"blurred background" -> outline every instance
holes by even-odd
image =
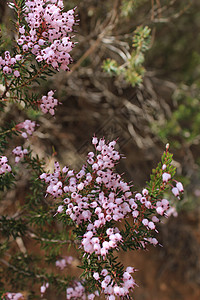
[[[72,52],[73,62],[70,72],[61,72],[41,83],[40,87],[34,86],[35,90],[41,95],[47,94],[50,89],[56,90],[55,96],[62,103],[57,110],[55,117],[45,117],[29,111],[29,118],[35,119],[40,125],[32,140],[32,148],[43,157],[56,157],[62,164],[78,169],[84,161],[91,144],[91,138],[94,134],[98,137],[104,137],[108,140],[118,139],[118,150],[127,158],[121,160],[118,171],[123,173],[127,181],[132,181],[136,190],[140,190],[149,178],[152,168],[156,167],[167,142],[170,144],[170,149],[174,156],[174,164],[177,168],[177,179],[184,183],[185,193],[183,201],[177,205],[178,217],[171,217],[160,224],[158,238],[162,247],[149,247],[148,251],[125,253],[120,254],[120,259],[126,265],[134,266],[138,271],[135,276],[138,285],[133,294],[135,300],[200,300],[200,128],[200,1],[183,0],[65,0],[65,8],[70,9],[76,6],[77,17],[79,25],[75,27],[74,42],[78,42]],[[5,1],[0,1],[0,10],[1,34],[6,37],[8,48],[14,35],[10,21],[12,14]],[[6,111],[6,119],[20,117],[24,121],[24,114],[21,108],[13,110],[11,104]],[[27,185],[23,180],[17,193],[17,199],[21,198]]]

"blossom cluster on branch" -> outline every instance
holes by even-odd
[[[28,138],[28,135],[32,135],[33,131],[34,133],[35,127],[35,121],[32,121],[27,119],[27,120],[16,125],[16,130],[20,131],[23,138]]]
[[[18,45],[22,48],[23,52],[27,52],[29,51],[36,56],[36,60],[39,62],[43,61],[50,65],[55,69],[69,70],[68,65],[73,61],[69,53],[72,49],[74,44],[71,40],[69,33],[73,31],[73,27],[75,23],[74,13],[75,9],[70,10],[67,12],[63,12],[64,5],[62,0],[56,1],[39,0],[31,1],[27,1],[25,1],[25,6],[23,14],[27,23],[27,27],[23,25],[19,27],[19,37],[17,40]]]
[[[144,188],[141,193],[132,190],[132,185],[128,184],[122,179],[121,175],[116,172],[115,167],[118,163],[121,156],[116,149],[115,151],[116,141],[107,142],[103,139],[98,140],[95,136],[92,140],[95,150],[88,153],[87,161],[78,173],[65,166],[61,169],[59,163],[55,161],[55,168],[53,173],[44,173],[40,175],[40,179],[45,181],[47,185],[46,193],[52,196],[59,204],[56,212],[70,218],[76,227],[76,234],[80,241],[80,246],[83,250],[82,255],[92,260],[95,257],[98,269],[94,272],[92,263],[89,270],[96,281],[94,284],[102,290],[109,300],[115,299],[118,296],[128,296],[130,292],[135,286],[135,282],[131,274],[134,270],[131,266],[125,271],[117,275],[113,275],[113,269],[107,271],[106,267],[112,259],[113,252],[127,246],[131,239],[127,237],[127,231],[121,232],[120,228],[122,219],[129,219],[132,224],[131,235],[132,245],[137,238],[138,248],[145,248],[149,243],[156,245],[158,242],[154,235],[157,231],[156,224],[160,221],[159,216],[167,216],[167,212],[170,208],[169,201],[162,197],[162,193],[158,198],[159,193],[171,187],[174,181],[170,173],[170,166],[168,148],[165,153],[165,160],[159,176],[160,185],[158,190],[154,191],[158,194],[153,196],[152,187]],[[67,299],[73,299],[74,294],[67,293]],[[180,193],[184,192],[180,182],[175,184],[181,188]]]
[[[0,159],[0,175],[1,175],[7,172],[11,172],[11,168],[9,164],[8,163],[8,158],[5,156],[1,156]]]
[[[53,97],[54,93],[54,91],[50,90],[52,91],[49,91],[47,96],[42,96],[41,103],[40,102],[40,107],[43,113],[45,114],[49,112],[52,115],[56,114],[55,113],[55,107],[59,104],[57,99],[56,99]]]
[[[0,58],[0,70],[1,68],[4,74],[9,74],[13,73],[15,77],[19,77],[20,75],[19,71],[16,69],[17,63],[18,61],[19,63],[22,59],[22,56],[19,54],[18,54],[13,57],[12,58],[9,51],[5,51],[4,55],[4,59],[1,55]]]

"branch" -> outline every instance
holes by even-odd
[[[49,242],[53,243],[66,244],[73,244],[80,245],[80,241],[78,240],[63,240],[53,239],[49,239],[37,236],[36,234],[32,232],[28,232],[28,235],[32,238],[39,240],[43,242]]]
[[[38,70],[37,74],[34,74],[36,75],[26,81],[22,84],[17,87],[20,88],[26,86],[40,75],[45,69],[48,65],[46,63],[42,68]]]

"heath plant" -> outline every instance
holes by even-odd
[[[54,96],[55,91],[51,90],[45,95],[39,98],[33,91],[33,84],[61,70],[68,71],[72,60],[70,53],[75,44],[72,40],[74,27],[78,22],[74,7],[65,13],[63,0],[14,0],[8,4],[14,11],[16,16],[15,27],[15,37],[12,50],[0,50],[0,76],[2,84],[0,103],[2,121],[0,133],[0,178],[1,204],[3,208],[7,200],[6,194],[16,189],[22,176],[27,181],[26,194],[20,205],[15,206],[13,201],[12,210],[3,209],[4,213],[0,218],[1,238],[0,250],[1,274],[1,299],[25,299],[24,290],[30,299],[37,299],[44,296],[48,289],[65,295],[66,299],[96,299],[103,294],[106,299],[132,299],[132,292],[137,284],[134,279],[135,266],[124,267],[118,260],[119,251],[146,249],[149,244],[158,245],[156,226],[162,218],[177,213],[166,197],[167,191],[172,191],[172,198],[180,200],[183,190],[182,184],[174,179],[175,172],[168,144],[157,167],[153,170],[149,181],[141,191],[136,191],[132,183],[127,183],[115,168],[123,156],[116,150],[116,140],[108,141],[104,138],[93,136],[92,141],[93,150],[88,153],[85,163],[78,171],[55,162],[53,172],[46,171],[45,163],[33,151],[31,145],[25,147],[39,125],[34,120],[26,119],[22,122],[8,121],[5,116],[8,105],[19,105],[25,111],[31,107],[42,114],[54,115],[59,102]],[[68,268],[77,257],[82,273],[80,279],[70,275]],[[30,242],[34,241],[39,247],[37,252],[23,246],[23,239]],[[70,245],[76,253],[74,256],[66,255]],[[21,143],[13,146],[16,140]],[[16,245],[22,245],[16,249]]]

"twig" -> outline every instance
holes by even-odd
[[[31,276],[32,274],[23,270],[19,269],[21,270],[18,269],[14,266],[10,264],[10,263],[3,259],[0,259],[0,263],[1,262],[8,267],[19,273],[23,274],[27,276]],[[36,279],[37,278],[41,278],[45,276],[43,275],[39,275],[35,274]]]
[[[160,0],[156,0],[157,5],[157,9],[159,18],[161,18],[161,7]]]
[[[10,263],[5,260],[0,258],[0,263],[1,261],[4,265],[18,273],[20,273],[29,277],[33,276],[38,279],[42,279],[43,280],[48,281],[48,280],[47,276],[38,274],[34,274],[36,273],[30,271],[30,272],[25,271],[21,269],[16,268],[15,266],[10,264]],[[56,278],[56,281],[62,283],[64,283],[66,285],[67,282],[66,281],[59,278]]]
[[[29,232],[28,231],[28,235],[32,238],[37,239],[43,242],[49,242],[63,244],[75,244],[79,245],[81,243],[77,240],[65,240],[49,239],[37,236],[35,233]]]
[[[178,18],[186,12],[184,11],[186,11],[191,7],[191,3],[189,3],[189,4],[185,6],[182,10],[175,14],[170,17],[166,18],[156,18],[152,21],[155,23],[167,23],[172,21],[173,20]]]
[[[154,21],[154,0],[151,0],[151,21]]]
[[[36,75],[26,81],[22,84],[17,87],[18,88],[19,88],[23,87],[27,85],[32,81],[38,77],[45,69],[48,65],[46,63],[42,68],[38,70],[37,74],[34,74]]]

